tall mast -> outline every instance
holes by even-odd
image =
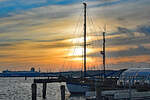
[[[84,77],[86,77],[86,12],[87,4],[85,3],[83,3],[84,7]]]
[[[105,32],[103,32],[103,64],[104,76],[105,78]]]
[[[103,32],[103,48],[101,52],[101,53],[103,56],[103,69],[104,79],[105,77],[105,32]]]

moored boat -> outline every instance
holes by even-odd
[[[67,82],[66,84],[68,89],[71,94],[85,94],[85,92],[90,90],[90,85],[82,83],[76,82]]]
[[[86,52],[87,54],[86,47],[87,47],[86,44],[87,46],[86,39],[87,41],[86,37],[87,35],[86,31],[87,33],[86,22],[87,24],[86,19],[87,19],[86,17],[86,13],[87,5],[84,1],[83,6],[84,4],[84,25],[83,23],[84,29],[84,45],[83,43],[84,49],[84,55],[83,53],[84,60],[83,65],[84,69],[83,73],[84,73],[82,77],[77,79],[73,78],[71,78],[75,81],[70,81],[69,79],[66,83],[68,89],[70,93],[75,94],[85,94],[87,91],[92,90],[95,85],[94,80],[95,82],[95,78],[89,78],[87,74],[86,69],[87,63],[86,65],[87,60],[86,62],[87,58],[85,57],[87,56]],[[103,56],[103,65],[104,69],[103,78],[105,77],[105,32],[103,32],[103,51],[101,51],[101,53]]]

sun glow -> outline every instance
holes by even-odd
[[[72,58],[68,60],[77,61],[83,61],[84,52],[84,48],[80,46],[77,47],[73,47],[69,50],[70,52],[68,54],[69,58]],[[92,58],[87,56],[90,54],[98,51],[98,49],[90,48],[86,48],[87,58],[87,62],[92,62]]]
[[[69,54],[67,55],[72,56],[82,56],[83,54],[83,48],[79,47],[81,48],[73,48],[71,49]]]
[[[84,57],[74,57],[76,58],[72,58],[71,61],[77,61],[81,62],[82,60],[82,63],[84,59],[82,58]],[[93,62],[93,59],[89,57],[86,58],[87,62]]]
[[[68,60],[77,61],[83,61],[84,51],[84,47],[82,46],[84,41],[84,38],[82,37],[76,37],[78,38],[73,38],[66,41],[73,43],[75,45],[69,49],[69,53],[68,54],[69,58],[72,58]],[[87,61],[91,61],[93,60],[89,57],[87,56],[90,54],[99,51],[97,49],[93,48],[91,48],[87,46],[86,51],[87,57]],[[87,39],[87,45],[88,43],[88,42],[93,41],[95,38],[92,36],[88,36]],[[76,45],[78,46],[75,46]]]
[[[76,37],[78,38],[73,38],[68,40],[68,42],[77,43],[83,43],[84,41],[84,37]],[[86,40],[88,41],[86,41],[87,43],[97,39],[95,36],[87,36]]]
[[[70,54],[69,52],[68,56],[73,56],[77,57],[78,56],[82,57],[84,53],[84,48],[79,46],[80,47],[75,47],[70,49]],[[93,52],[93,49],[91,48],[86,48],[87,55],[88,54],[89,54]]]

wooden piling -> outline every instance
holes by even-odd
[[[97,83],[96,86],[96,100],[102,100],[101,90],[102,91],[100,84]]]
[[[46,93],[47,83],[43,83],[43,91],[42,89],[43,95],[43,99],[47,98],[46,97]]]
[[[25,80],[27,80],[27,76],[25,76]]]
[[[65,100],[65,85],[61,85],[60,89],[61,91],[61,100]]]
[[[32,100],[36,100],[37,99],[36,95],[37,97],[37,87],[35,83],[33,83],[31,87],[32,89]]]

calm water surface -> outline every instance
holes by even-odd
[[[33,78],[29,78],[26,80],[23,79],[25,78],[0,78],[0,100],[31,100],[31,85],[33,82]],[[47,99],[44,100],[61,100],[60,97],[60,85],[64,84],[66,83],[51,83],[47,84]],[[43,100],[42,97],[42,84],[37,84],[37,100]],[[69,96],[67,100],[84,100],[86,99],[82,96],[71,96],[70,98]]]

